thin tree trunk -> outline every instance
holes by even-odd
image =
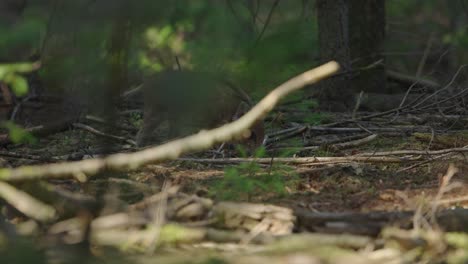
[[[345,73],[322,83],[319,98],[320,102],[333,110],[341,111],[354,105],[353,95],[361,90],[369,92],[376,92],[385,90],[385,74],[383,65],[365,70],[362,69],[382,59],[381,53],[383,49],[385,25],[385,5],[384,0],[317,0],[320,56],[322,61],[337,60]]]

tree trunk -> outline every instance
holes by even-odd
[[[23,11],[26,6],[27,2],[26,0],[1,0],[0,3],[0,26],[8,26],[14,23],[21,15]]]
[[[320,87],[321,93],[319,97],[321,103],[333,108],[328,110],[341,110],[352,107],[355,103],[350,98],[361,90],[368,92],[376,92],[385,90],[385,74],[383,64],[369,69],[363,69],[382,59],[385,27],[385,0],[317,0],[318,14],[319,42],[321,61],[337,60],[342,68],[343,74],[323,82]]]

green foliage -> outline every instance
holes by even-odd
[[[304,100],[296,107],[299,109],[305,111],[317,108],[319,105],[317,100],[311,99],[307,99],[309,100]]]
[[[40,64],[36,63],[14,63],[12,64],[0,64],[0,80],[10,85],[14,93],[18,96],[24,96],[28,91],[28,84],[25,78],[19,74],[30,72],[38,68]]]
[[[140,50],[138,54],[139,68],[141,68],[147,72],[158,72],[171,67],[176,62],[175,57],[179,58],[179,63],[183,64],[187,64],[187,59],[183,53],[185,50],[185,43],[182,37],[184,33],[188,33],[189,29],[182,24],[179,24],[174,26],[167,24],[161,27],[155,26],[147,28],[143,34],[144,48]]]
[[[12,27],[2,27],[0,24],[0,57],[5,58],[9,58],[9,60],[21,58],[22,61],[32,55],[38,48],[45,25],[44,21],[32,16],[27,16],[25,19],[20,21]]]
[[[164,1],[143,0],[136,2],[103,0],[95,1],[78,0],[48,5],[40,1],[29,3],[21,19],[9,28],[0,28],[0,53],[13,54],[21,53],[21,58],[26,58],[34,51],[40,50],[43,66],[39,72],[42,82],[47,89],[70,90],[95,98],[108,79],[109,66],[106,61],[114,23],[119,20],[120,16],[129,17],[131,28],[127,67],[129,71],[131,85],[141,80],[142,73],[151,73],[167,69],[175,69],[179,65],[184,69],[211,72],[229,79],[252,95],[255,99],[264,95],[266,91],[296,74],[313,66],[313,58],[317,56],[316,27],[309,17],[297,16],[304,11],[300,2],[285,3],[276,9],[270,21],[266,24],[266,20],[271,8],[271,3],[261,3],[254,23],[251,10],[241,1],[184,1],[180,0]],[[24,93],[26,81],[16,76],[10,80],[17,92]]]
[[[22,128],[12,122],[5,122],[1,125],[4,127],[9,131],[9,136],[12,142],[15,143],[26,143],[33,144],[37,142],[36,138],[30,133],[26,131]]]
[[[142,125],[143,121],[142,117],[140,113],[132,113],[129,120],[131,124],[135,127],[140,128]]]
[[[0,243],[0,255],[1,263],[12,263],[23,264],[36,263],[38,264],[47,263],[46,258],[44,253],[38,250],[36,246],[31,242],[23,238],[15,238],[15,240],[11,240],[5,247]],[[2,235],[0,232],[0,236]]]
[[[317,125],[321,124],[324,118],[324,117],[323,113],[311,113],[304,118],[304,122],[311,125]]]
[[[275,163],[273,159],[271,165],[267,168],[262,168],[256,161],[242,163],[238,165],[226,168],[224,172],[224,178],[213,187],[211,191],[212,195],[224,200],[251,200],[253,195],[264,195],[273,193],[279,195],[285,194],[286,180],[286,175],[292,174],[289,168]],[[265,150],[263,147],[256,150],[254,157],[259,158],[265,156]],[[240,152],[244,155],[246,155],[246,151],[241,149]]]
[[[468,30],[465,28],[461,28],[454,32],[449,33],[445,34],[443,38],[443,42],[447,44],[451,44],[456,47],[459,48],[463,48],[467,46],[468,44]]]
[[[327,157],[332,155],[332,154],[328,148],[328,146],[322,146],[314,152],[315,155],[313,156],[320,157]]]
[[[258,92],[264,93],[279,84],[300,73],[310,69],[313,65],[313,58],[317,56],[316,35],[316,29],[313,22],[299,20],[287,20],[280,24],[270,28],[271,32],[259,40],[256,44],[250,51],[252,55],[239,74],[258,87]]]

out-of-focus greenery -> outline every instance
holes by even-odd
[[[36,143],[37,139],[30,133],[25,130],[12,122],[2,122],[0,125],[8,130],[10,138],[13,143],[27,143],[32,144]]]
[[[142,75],[167,69],[177,69],[205,71],[217,73],[224,77],[232,80],[243,88],[260,96],[273,87],[296,74],[313,67],[317,56],[316,29],[312,12],[308,12],[300,1],[281,3],[272,11],[274,1],[261,1],[259,6],[252,10],[242,1],[184,1],[180,0],[162,1],[143,0],[130,2],[121,0],[79,1],[64,1],[39,0],[30,2],[20,19],[12,26],[0,29],[0,54],[10,54],[14,50],[20,50],[21,56],[9,56],[9,59],[23,60],[32,54],[39,52],[43,65],[39,72],[47,89],[70,90],[91,93],[104,85],[108,77],[109,67],[107,59],[112,30],[115,23],[127,18],[131,31],[127,64],[130,83],[141,81]]]
[[[25,77],[22,76],[21,73],[27,73],[33,71],[39,67],[39,63],[14,63],[12,64],[0,64],[0,80],[10,85],[14,93],[18,96],[22,96],[28,93],[28,83]]]
[[[450,80],[459,66],[466,63],[468,53],[465,47],[468,40],[468,34],[466,27],[468,20],[468,1],[464,0],[448,1],[438,1],[434,0],[422,1],[408,1],[399,0],[395,1],[386,1],[387,15],[386,50],[386,63],[389,68],[411,74],[415,74],[424,56],[425,50],[429,47],[422,74],[439,79],[443,82]]]
[[[298,73],[316,65],[318,60],[317,29],[314,1],[282,1],[275,7],[275,0],[255,1],[192,1],[176,0],[158,1],[146,0],[136,1],[110,0],[90,1],[84,0],[68,1],[37,0],[29,2],[21,16],[12,25],[0,26],[0,61],[24,61],[34,54],[40,54],[43,63],[40,74],[47,89],[78,91],[85,94],[92,94],[105,84],[109,77],[109,48],[113,26],[120,21],[127,19],[131,30],[131,37],[127,47],[129,56],[126,62],[130,84],[141,81],[142,75],[167,69],[182,69],[214,72],[235,82],[258,98],[268,90]],[[434,61],[448,48],[457,55],[450,57],[460,64],[466,56],[463,48],[468,41],[468,34],[462,24],[467,21],[466,1],[400,1],[387,1],[387,29],[386,54],[389,67],[408,72],[415,71],[430,36],[434,36],[433,50]]]
[[[273,194],[278,195],[285,195],[287,184],[293,184],[298,177],[290,167],[280,164],[278,164],[272,160],[272,164],[267,168],[263,168],[255,161],[243,163],[235,166],[231,166],[225,169],[224,175],[223,179],[219,180],[210,190],[211,194],[216,197],[223,200],[251,200],[252,197],[259,197]],[[261,147],[255,151],[253,156],[257,158],[265,157],[266,153],[265,148]],[[240,156],[247,157],[248,155],[245,149],[239,147]]]

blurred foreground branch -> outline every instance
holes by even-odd
[[[115,170],[122,169],[134,169],[146,164],[167,160],[174,159],[185,153],[203,150],[209,148],[218,143],[230,141],[245,136],[246,131],[257,121],[261,119],[276,106],[280,99],[306,85],[315,83],[337,72],[339,68],[338,64],[333,61],[301,74],[284,83],[273,90],[254,107],[242,117],[235,121],[218,128],[206,131],[200,131],[199,133],[180,139],[169,142],[162,145],[146,149],[133,153],[122,153],[111,155],[105,158],[84,160],[75,162],[62,163],[31,166],[24,166],[13,169],[0,169],[0,180],[7,181],[29,180],[33,179],[67,177],[76,177],[82,180],[86,177],[107,169]]]

